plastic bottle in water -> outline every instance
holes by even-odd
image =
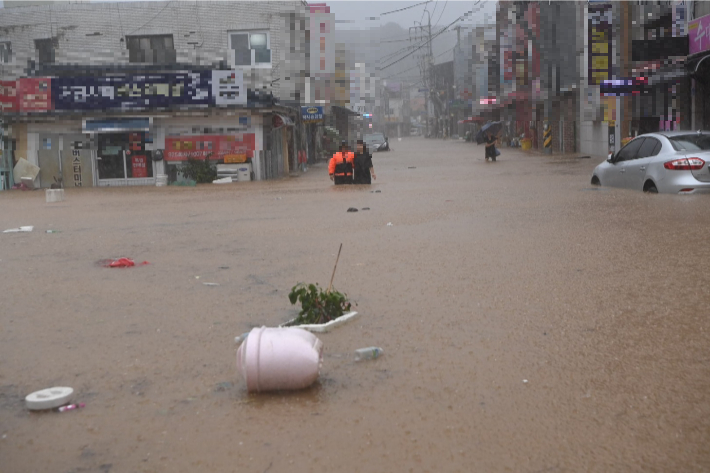
[[[375,359],[383,355],[383,349],[378,347],[368,347],[366,348],[361,348],[355,351],[355,361]]]

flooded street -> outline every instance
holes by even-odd
[[[333,188],[323,163],[297,178],[196,188],[67,189],[65,202],[46,205],[44,192],[0,192],[0,230],[34,224],[33,233],[0,234],[0,470],[4,472],[435,472],[710,471],[710,270],[710,200],[705,196],[646,195],[640,192],[590,188],[589,179],[598,160],[540,156],[503,148],[499,163],[484,163],[482,145],[410,137],[391,143],[395,151],[373,155],[377,181],[370,187]],[[297,281],[328,284],[340,242],[343,248],[333,286],[356,301],[361,318],[320,337],[325,346],[322,373],[313,389],[287,394],[249,395],[236,370],[234,337],[256,326],[281,324],[295,314],[286,294]],[[51,386],[72,386],[85,408],[74,412],[29,413],[24,407],[24,395]],[[125,256],[151,264],[127,269],[105,269],[95,262]],[[385,355],[375,361],[353,362],[355,348],[380,345]]]

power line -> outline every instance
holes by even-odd
[[[388,65],[378,69],[380,71],[388,68],[410,56],[423,47],[427,45],[442,33],[450,27],[471,13],[479,10],[484,7],[482,6],[475,10],[473,9],[458,18],[444,28],[441,32],[436,34],[429,40],[424,44],[418,47],[418,48],[406,55],[394,62],[389,64]],[[476,1],[476,5],[480,4],[480,0]]]
[[[388,12],[382,13],[379,15],[382,16],[402,11],[410,9],[420,5],[426,4],[431,2],[433,0],[429,0],[422,2],[400,9]]]
[[[382,78],[383,80],[394,77],[398,75],[402,74],[416,68],[420,67],[419,63],[415,66],[405,70],[398,73],[393,74],[389,76]],[[450,49],[441,53],[436,56],[434,56],[434,59],[444,55],[454,50],[456,48],[454,47]]]
[[[163,12],[169,6],[174,2],[170,1],[162,8],[162,9],[143,25],[129,33],[128,32],[128,36],[129,36],[136,32],[140,30],[149,24]]]
[[[448,0],[446,0],[439,17],[436,22],[435,26],[438,25],[439,21],[440,21],[443,14],[445,10],[448,3]]]

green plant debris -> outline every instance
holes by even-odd
[[[334,290],[329,292],[325,291],[316,284],[309,284],[299,283],[293,287],[289,295],[289,300],[293,306],[299,301],[301,305],[301,310],[298,316],[292,321],[285,326],[292,326],[308,324],[321,324],[326,323],[339,317],[351,310],[351,304],[347,297],[347,295]]]

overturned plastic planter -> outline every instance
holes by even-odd
[[[238,350],[236,362],[237,370],[245,380],[248,392],[257,392],[304,389],[313,384],[318,377],[322,361],[323,343],[313,334],[295,327],[285,328],[270,328],[262,327],[253,329],[244,340]]]
[[[296,320],[295,318],[279,326],[282,327],[294,327],[303,329],[311,332],[322,333],[328,332],[334,328],[344,324],[358,316],[358,312],[352,311],[323,324],[314,324],[292,325]]]

